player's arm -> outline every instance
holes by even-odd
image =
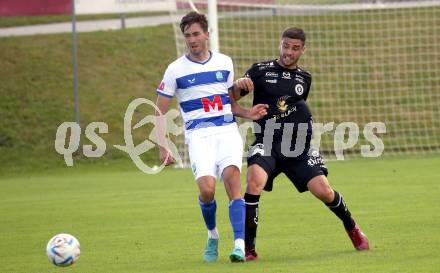
[[[168,146],[168,143],[166,135],[167,129],[167,122],[165,114],[167,113],[171,103],[171,98],[159,94],[157,98],[156,105],[159,111],[156,110],[156,122],[157,136],[159,147],[159,154],[160,162],[165,164],[166,166],[174,163],[175,161]]]
[[[230,89],[229,94],[231,104],[231,108],[232,112],[235,116],[249,119],[253,120],[257,120],[260,119],[266,115],[267,115],[267,111],[268,105],[266,104],[258,104],[254,106],[250,109],[246,109],[240,106],[237,102],[234,97],[233,91],[231,90]]]
[[[306,79],[307,85],[307,87],[305,91],[304,92],[303,97],[304,101],[307,101],[307,99],[309,95],[310,89],[311,89],[312,79],[311,74],[307,80]]]
[[[235,100],[238,100],[249,93],[254,91],[254,85],[252,80],[248,77],[243,77],[236,80],[233,85],[230,89],[231,92],[232,90],[232,97],[233,95]]]

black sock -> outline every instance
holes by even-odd
[[[341,219],[346,230],[350,230],[354,228],[355,227],[355,223],[351,215],[350,211],[349,211],[343,198],[337,191],[334,191],[335,197],[334,195],[334,200],[330,203],[326,203],[326,206],[334,213],[335,213],[338,218]]]
[[[257,228],[258,224],[258,211],[259,201],[260,195],[254,195],[246,193],[244,196],[246,208],[245,234],[245,245],[246,249],[255,249],[256,237]]]

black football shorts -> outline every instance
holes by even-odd
[[[299,158],[293,158],[277,156],[274,152],[270,155],[264,155],[264,147],[262,143],[257,143],[250,147],[249,153],[247,161],[249,166],[256,164],[265,170],[268,175],[268,179],[264,188],[265,191],[272,191],[273,185],[273,181],[280,173],[284,173],[290,180],[292,182],[299,192],[303,192],[308,191],[307,184],[314,177],[322,175],[328,176],[328,171],[323,158],[317,150],[311,150],[305,157]]]

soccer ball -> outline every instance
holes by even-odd
[[[63,267],[68,266],[72,264],[79,259],[80,253],[80,244],[78,240],[73,236],[69,234],[58,234],[51,238],[48,243],[46,249],[46,253],[50,262],[52,262],[54,265]]]

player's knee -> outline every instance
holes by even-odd
[[[203,203],[208,203],[212,201],[214,199],[215,191],[211,189],[205,189],[200,192],[200,198]]]
[[[334,199],[334,192],[332,188],[328,185],[326,185],[322,190],[320,200],[321,200],[325,203],[329,203],[333,201]]]
[[[233,165],[232,165],[225,167],[222,173],[222,177],[223,181],[231,181],[236,180],[240,181],[240,170],[237,166]]]
[[[264,184],[262,180],[257,177],[253,176],[248,176],[247,181],[247,187],[246,192],[255,195],[260,195],[264,187]]]
[[[215,179],[212,177],[208,176],[204,176],[197,179],[199,189],[200,193],[200,198],[204,203],[208,203],[214,199],[215,191]]]
[[[200,198],[202,202],[207,203],[211,202],[214,198],[215,192],[215,187],[208,186],[204,185],[206,186],[200,187]]]
[[[329,203],[333,201],[334,197],[334,192],[330,185],[329,184],[326,179],[320,176],[321,177],[316,177],[310,181],[308,185],[309,189],[312,193],[314,195],[319,199],[325,203]]]

